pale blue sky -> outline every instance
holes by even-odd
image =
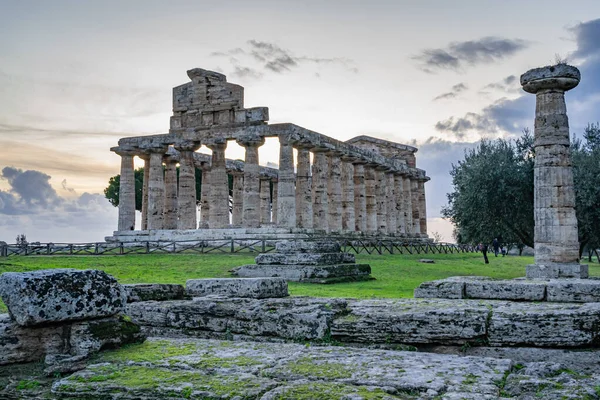
[[[436,219],[450,189],[448,170],[462,155],[462,150],[483,137],[508,137],[533,124],[533,98],[519,91],[518,76],[529,68],[553,63],[557,53],[582,66],[582,85],[567,95],[572,131],[578,132],[589,122],[599,121],[599,76],[600,1],[368,1],[75,1],[0,1],[0,166],[40,171],[53,177],[50,181],[60,198],[75,199],[84,192],[100,193],[110,176],[118,173],[119,159],[108,150],[120,137],[167,132],[171,109],[171,87],[187,82],[186,70],[195,67],[218,70],[246,88],[246,106],[269,106],[271,122],[291,122],[341,140],[364,134],[420,146],[416,161],[433,179],[427,186],[430,226],[449,237],[450,227]],[[98,208],[90,218],[96,228],[79,232],[68,227],[72,222],[65,207],[45,210],[49,226],[54,215],[65,227],[59,234],[67,240],[100,240],[116,227],[116,213],[97,198]],[[38,240],[50,240],[58,234],[34,223],[39,214],[9,215],[5,206],[5,219],[0,224],[0,240],[11,241],[18,228]],[[273,142],[262,149],[260,162],[277,161],[277,148]],[[261,43],[273,46],[265,62],[255,55]],[[266,69],[266,63],[286,55],[291,62]],[[230,145],[228,157],[242,157],[240,150]],[[5,194],[12,190],[8,180],[0,181]],[[13,190],[13,201],[23,201]]]

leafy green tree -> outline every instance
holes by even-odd
[[[117,207],[119,204],[119,195],[120,179],[120,175],[117,175],[110,178],[108,185],[104,190],[105,197],[113,206]],[[134,170],[134,174],[135,178],[135,194],[136,210],[141,211],[142,205],[143,179],[144,172],[144,168],[142,167]]]

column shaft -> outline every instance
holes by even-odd
[[[296,208],[295,185],[294,163],[293,154],[293,148],[288,138],[283,135],[279,137],[280,145],[278,182],[277,204],[276,213],[274,208],[274,213],[277,217],[277,225],[282,227],[293,228],[296,226]]]
[[[228,178],[226,168],[225,151],[227,144],[227,140],[222,141],[216,141],[207,145],[212,150],[211,171],[210,210],[209,208],[210,222],[209,228],[224,228],[229,226],[229,193]]]
[[[403,203],[405,226],[405,231],[408,236],[412,236],[414,232],[412,216],[413,212],[412,201],[412,193],[411,182],[410,177],[405,175],[403,178],[403,192],[404,194],[403,199]]]
[[[427,237],[427,223],[426,202],[425,189],[424,185],[425,181],[423,180],[419,180],[418,184],[419,206],[420,227],[421,237]]]
[[[342,230],[348,232],[354,232],[356,223],[355,216],[355,205],[354,166],[350,161],[343,161],[341,165],[342,183]]]
[[[303,147],[299,147],[298,152],[296,186],[296,219],[298,228],[313,229],[313,224],[312,190],[312,185],[310,171],[310,153],[308,149]]]
[[[233,196],[232,219],[232,224],[237,227],[242,226],[243,216],[243,197],[244,191],[243,178],[243,174],[239,173],[233,173]]]
[[[401,175],[394,175],[394,188],[395,186],[394,195],[395,199],[396,221],[396,233],[402,236],[406,234],[405,214],[404,209],[404,190],[403,179]]]
[[[386,214],[387,218],[386,223],[387,230],[386,232],[391,235],[395,234],[397,229],[397,217],[395,195],[395,187],[394,174],[391,172],[386,172],[384,181],[386,188]]]
[[[120,176],[119,199],[119,209],[118,230],[121,231],[135,230],[135,177],[133,155],[132,153],[123,153],[117,154],[121,155],[121,169]]]
[[[142,195],[142,200],[141,223],[141,230],[148,230],[148,191],[150,171],[150,156],[147,154],[143,156],[144,164],[143,186]]]
[[[164,216],[163,229],[177,229],[177,219],[178,215],[177,204],[177,169],[175,160],[168,159],[166,161],[165,176],[164,175],[165,189]]]
[[[260,181],[260,224],[265,225],[270,224],[271,220],[271,203],[270,182],[270,178],[261,178]]]
[[[278,204],[279,198],[278,200],[279,183],[277,179],[273,179],[271,180],[272,188],[272,210],[271,221],[272,223],[277,225],[278,223]],[[295,210],[291,210],[294,214],[295,217]]]
[[[239,139],[237,143],[245,147],[244,183],[244,191],[242,219],[242,226],[251,228],[260,227],[260,205],[259,156],[258,149],[264,142],[264,138],[253,135]]]
[[[377,218],[376,186],[375,171],[373,167],[369,166],[365,166],[365,185],[366,207],[366,232],[372,234],[376,233],[378,225]]]
[[[312,174],[313,180],[313,194],[313,225],[315,230],[328,231],[328,199],[327,192],[328,170],[328,162],[326,152],[319,150],[314,150],[314,161]]]
[[[411,192],[412,214],[412,222],[413,230],[412,232],[415,237],[420,237],[421,232],[420,229],[419,198],[418,185],[418,181],[415,179],[411,179]]]
[[[355,230],[364,234],[367,230],[367,220],[365,178],[365,168],[363,164],[354,164],[354,195],[355,217]]]
[[[179,183],[178,186],[178,218],[177,229],[198,229],[197,214],[196,174],[194,159],[194,152],[199,147],[199,143],[189,142],[175,144],[175,149],[179,151],[180,155]]]
[[[164,177],[162,164],[163,152],[152,151],[150,154],[150,163],[148,189],[148,230],[163,229],[164,217]]]
[[[329,199],[328,212],[328,232],[333,232],[338,233],[342,231],[342,197],[341,174],[341,161],[339,156],[334,154],[328,154],[328,160],[329,178],[327,181],[328,186],[327,191]]]
[[[202,172],[201,191],[201,220],[200,227],[207,230],[210,226],[210,212],[211,190],[211,169],[210,165],[204,164],[201,168]]]
[[[386,186],[385,172],[383,171],[376,170],[375,174],[376,184],[376,193],[377,215],[377,232],[380,234],[387,234],[387,209],[386,190]]]

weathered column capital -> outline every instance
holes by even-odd
[[[197,150],[201,147],[201,143],[199,141],[183,140],[177,140],[173,145],[176,150],[181,152],[184,151],[191,151],[193,152]]]
[[[552,90],[567,91],[574,88],[579,84],[581,77],[579,70],[575,67],[565,64],[559,64],[555,65],[532,69],[521,75],[520,82],[524,90],[529,93],[536,94],[541,91]]]
[[[208,148],[214,151],[217,150],[225,150],[227,146],[227,139],[218,137],[220,138],[215,138],[208,140],[205,144]]]
[[[150,145],[146,145],[140,146],[141,152],[144,153],[148,154],[153,153],[159,153],[163,154],[167,152],[168,148],[168,144],[148,144]]]
[[[110,148],[110,150],[120,156],[136,156],[140,153],[140,149],[132,146],[118,146]]]
[[[247,147],[259,147],[263,145],[265,141],[265,138],[255,133],[248,133],[237,138],[236,141],[240,146]]]

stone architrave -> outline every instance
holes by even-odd
[[[425,189],[424,185],[427,179],[423,177],[418,179],[419,216],[419,220],[420,232],[422,237],[427,237],[427,223],[426,204]]]
[[[296,216],[297,226],[300,228],[309,229],[313,229],[312,186],[310,156],[309,149],[305,146],[299,144],[297,148],[297,163],[296,186]]]
[[[135,178],[133,157],[139,153],[135,148],[115,147],[110,149],[121,157],[120,185],[119,188],[119,202],[118,231],[129,231],[135,229]]]
[[[412,199],[412,195],[411,180],[409,175],[403,175],[403,204],[405,223],[405,230],[406,234],[412,236],[414,233],[413,223],[412,216],[413,212]]]
[[[397,229],[397,221],[395,188],[394,173],[392,172],[386,172],[384,181],[386,188],[386,204],[387,218],[386,223],[387,229],[387,233],[391,235],[395,234]]]
[[[194,229],[198,228],[197,215],[196,174],[194,160],[194,153],[200,146],[200,142],[188,141],[180,141],[175,143],[174,147],[180,154],[180,164],[178,188],[178,204],[177,208],[178,214],[177,229]]]
[[[313,212],[313,225],[315,230],[328,232],[328,208],[329,202],[327,190],[329,176],[327,154],[326,156],[327,149],[317,148],[313,149],[314,157],[312,176]]]
[[[532,69],[521,76],[520,81],[525,91],[536,95],[536,112],[534,136],[535,161],[534,168],[534,215],[535,225],[534,232],[535,264],[527,266],[527,278],[546,278],[567,277],[588,278],[588,265],[579,265],[578,227],[575,211],[575,196],[570,148],[569,129],[564,93],[578,85],[580,81],[580,73],[577,68],[564,64],[552,66]]]
[[[398,174],[394,174],[394,196],[395,200],[396,220],[396,234],[402,236],[406,234],[406,230],[404,210],[404,188],[402,175]]]
[[[328,153],[328,162],[329,176],[327,180],[327,191],[329,199],[328,214],[328,232],[340,233],[342,230],[342,194],[341,171],[341,161],[339,155],[335,153]]]
[[[270,178],[265,177],[261,177],[260,180],[260,225],[267,225],[271,223],[271,182]]]
[[[375,172],[376,190],[377,220],[377,232],[380,234],[387,234],[387,209],[386,190],[387,182],[385,178],[385,171],[377,168]]]
[[[354,232],[356,224],[355,219],[355,204],[354,167],[352,163],[353,159],[349,159],[346,157],[342,156],[341,172],[342,194],[342,230],[345,232]]]
[[[259,192],[260,188],[259,173],[260,169],[259,164],[259,157],[258,148],[264,144],[265,138],[256,134],[248,134],[237,139],[237,143],[245,148],[244,183],[244,190],[242,223],[244,227],[256,228],[260,226],[260,196]]]
[[[232,220],[232,224],[237,227],[242,226],[243,204],[243,195],[244,191],[243,180],[243,173],[237,172],[232,172],[233,182],[233,193]]]
[[[141,222],[141,230],[148,230],[148,191],[150,168],[150,158],[149,153],[145,152],[139,154],[139,157],[144,160],[143,188],[142,189],[142,199]]]
[[[201,184],[201,217],[200,228],[207,229],[210,227],[210,208],[211,186],[211,168],[210,164],[206,163],[202,163],[201,166],[202,175],[201,176],[202,179]]]
[[[278,221],[278,193],[279,187],[278,189],[279,184],[277,179],[275,178],[271,178],[272,190],[272,207],[271,222],[276,225]],[[294,212],[293,210],[295,218],[295,209]],[[294,187],[294,191],[295,193],[295,189]]]
[[[225,150],[227,146],[227,139],[217,138],[207,143],[207,147],[212,150],[211,171],[211,180],[209,219],[210,219],[209,228],[226,228],[229,224],[229,195],[228,178],[226,169]]]
[[[366,200],[365,177],[365,167],[363,162],[359,161],[354,163],[354,174],[353,178],[354,184],[354,195],[355,217],[355,230],[364,234],[367,230],[367,211]]]
[[[376,190],[376,180],[375,171],[374,167],[369,165],[365,165],[364,169],[365,171],[364,178],[365,184],[366,210],[366,232],[372,234],[377,232],[377,213]]]
[[[421,237],[420,222],[419,197],[418,181],[415,177],[411,177],[410,181],[411,183],[411,193],[412,215],[412,225],[413,229],[412,232],[415,237]]]
[[[149,147],[150,156],[149,165],[150,163],[148,185],[148,230],[163,229],[164,217],[164,175],[162,161],[164,155],[167,149],[167,146],[159,145],[154,147]]]
[[[178,198],[177,189],[177,159],[168,154],[163,159],[166,167],[164,175],[165,187],[164,218],[163,229],[177,229],[178,221],[178,215],[177,202]]]
[[[279,168],[277,188],[277,207],[273,201],[273,213],[277,218],[276,222],[279,227],[296,228],[296,205],[294,164],[293,151],[293,147],[289,137],[285,135],[279,135],[280,148],[279,159]]]

